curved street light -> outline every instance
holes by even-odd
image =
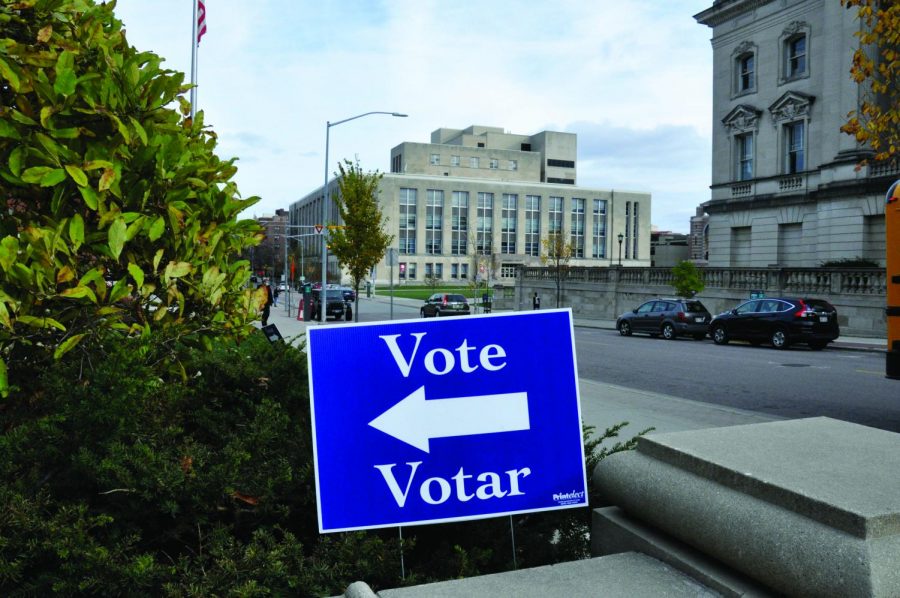
[[[367,116],[377,114],[389,115],[395,117],[406,117],[409,115],[403,113],[383,111],[371,111],[334,122],[326,121],[325,174],[325,180],[323,188],[322,226],[326,228],[328,219],[328,203],[329,155],[330,128],[347,122]],[[326,309],[327,263],[327,229],[323,228],[322,233],[322,275],[321,288],[319,298],[319,314],[321,323],[325,323],[326,319]]]

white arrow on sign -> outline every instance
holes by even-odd
[[[527,394],[523,392],[431,400],[426,400],[424,385],[373,420],[368,424],[380,431],[427,453],[430,439],[526,430],[530,429]]]

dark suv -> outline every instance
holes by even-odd
[[[633,310],[622,315],[617,319],[616,328],[622,336],[629,336],[633,333],[646,333],[652,336],[661,336],[669,341],[681,335],[691,336],[699,341],[705,338],[712,315],[698,299],[662,298],[648,301]]]
[[[339,319],[343,318],[349,321],[352,319],[352,309],[339,289],[326,289],[326,319],[330,318]],[[312,311],[311,316],[313,320],[320,320],[320,299],[321,289],[315,289],[311,291],[311,305]]]
[[[755,345],[767,342],[777,349],[784,349],[795,343],[804,343],[814,350],[820,350],[839,336],[839,329],[837,313],[834,307],[826,301],[820,299],[802,298],[766,298],[750,300],[729,311],[715,317],[709,327],[710,335],[716,344],[723,345],[732,340],[746,340]]]
[[[469,315],[470,311],[469,305],[465,296],[461,294],[435,293],[428,298],[425,303],[420,309],[420,313],[421,317],[436,317],[456,315]]]

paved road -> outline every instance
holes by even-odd
[[[600,384],[590,387],[606,397],[622,394],[621,389],[632,389],[637,393],[655,393],[654,401],[638,410],[622,408],[612,416],[644,425],[659,425],[651,416],[661,409],[678,411],[679,405],[658,404],[668,396],[780,418],[827,416],[900,433],[900,381],[884,379],[884,354],[853,351],[825,350],[816,352],[800,347],[778,352],[766,346],[754,347],[740,343],[718,346],[709,341],[682,339],[667,341],[640,335],[621,337],[613,330],[575,326],[575,333],[579,375],[583,382]],[[377,300],[360,300],[359,321],[381,321],[390,318],[390,306],[385,297]],[[419,302],[396,300],[393,307],[394,319],[418,318]],[[716,415],[719,411],[711,410],[699,419],[704,422]],[[640,394],[626,393],[630,405]],[[678,427],[689,427],[679,414]],[[606,417],[598,418],[598,422],[613,421]],[[699,416],[695,407],[692,418]],[[327,322],[329,326],[343,323]]]
[[[826,349],[818,352],[799,347],[783,351],[737,343],[719,347],[710,341],[681,340],[668,341],[642,336],[622,337],[612,330],[576,328],[576,343],[580,378],[592,380],[787,418],[826,416],[893,431],[900,432],[900,381],[885,379],[884,374],[884,354]]]

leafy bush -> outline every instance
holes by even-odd
[[[689,261],[682,261],[672,269],[673,278],[672,285],[679,297],[691,298],[700,293],[706,288],[700,271],[694,263]]]
[[[880,267],[878,263],[872,260],[857,257],[853,258],[844,258],[825,261],[821,263],[821,267],[830,268],[876,268]]]
[[[168,352],[140,339],[130,339],[94,359],[90,370],[68,359],[42,374],[39,393],[30,398],[10,398],[0,413],[4,433],[0,439],[0,590],[3,595],[141,594],[208,595],[219,593],[317,595],[339,592],[357,578],[380,584],[393,583],[400,569],[396,542],[371,533],[320,537],[317,532],[305,356],[298,350],[281,343],[272,345],[259,333],[239,345],[223,341],[210,353],[193,351],[186,384],[160,378],[153,367],[153,357],[165,358]]]
[[[183,74],[161,69],[158,55],[139,52],[128,44],[120,21],[113,17],[114,2],[97,5],[93,0],[26,0],[0,3],[0,174],[4,215],[0,223],[0,396],[28,385],[37,369],[76,348],[85,359],[109,330],[132,335],[157,334],[172,347],[205,344],[219,334],[244,334],[247,322],[256,316],[259,298],[243,287],[249,277],[249,263],[236,258],[243,248],[258,243],[263,236],[254,221],[237,221],[237,213],[256,202],[256,198],[241,200],[233,181],[235,160],[221,160],[215,155],[216,135],[204,127],[202,112],[190,119]],[[181,113],[167,106],[180,101]]]
[[[187,381],[165,379],[154,369],[156,360],[168,357],[168,350],[142,338],[107,344],[112,348],[94,357],[89,367],[68,358],[41,374],[34,397],[10,397],[0,412],[0,594],[11,596],[96,594],[111,595],[335,595],[357,579],[379,589],[512,569],[509,518],[404,528],[403,550],[408,576],[401,580],[400,547],[397,529],[320,535],[317,526],[305,354],[281,342],[271,346],[261,333],[238,343],[219,341],[212,352],[186,351]],[[589,508],[514,516],[518,567],[533,566],[588,556]],[[601,441],[617,437],[621,424],[594,438],[584,429],[589,472],[606,454],[633,447],[634,440],[601,449]]]

